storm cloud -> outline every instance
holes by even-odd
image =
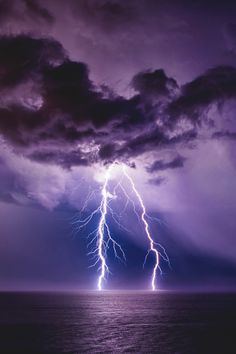
[[[147,167],[147,171],[151,173],[158,171],[162,171],[168,169],[173,169],[180,168],[184,166],[185,158],[181,156],[178,156],[176,157],[170,161],[166,162],[162,160],[158,160],[154,161],[152,165],[149,167]]]
[[[71,60],[62,45],[52,38],[41,38],[23,35],[17,36],[1,36],[0,41],[0,65],[1,77],[0,88],[2,95],[0,102],[0,131],[3,137],[13,147],[15,152],[37,161],[56,164],[68,167],[75,165],[89,165],[100,161],[105,162],[119,159],[128,161],[147,152],[154,152],[160,149],[188,143],[198,138],[198,126],[203,125],[209,107],[236,97],[236,69],[232,67],[220,67],[211,69],[197,78],[181,87],[174,78],[168,77],[162,69],[142,72],[135,75],[131,82],[135,93],[129,98],[118,95],[109,88],[95,85],[90,78],[88,66],[84,63]],[[85,145],[90,146],[89,152]],[[164,162],[163,167],[167,167]]]

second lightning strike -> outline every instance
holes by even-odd
[[[127,172],[126,167],[123,163],[122,167],[124,175],[126,176],[130,183],[132,187],[132,189],[136,196],[140,204],[142,212],[141,215],[141,219],[144,225],[146,235],[149,241],[150,247],[150,248],[148,252],[149,255],[149,252],[153,252],[155,256],[155,264],[153,269],[151,285],[152,286],[152,290],[156,290],[156,275],[158,267],[160,270],[159,261],[159,253],[158,251],[155,247],[155,243],[152,237],[149,229],[149,225],[147,221],[147,215],[145,206],[141,196],[134,184],[133,180]]]
[[[96,214],[100,214],[98,227],[87,236],[90,237],[95,234],[89,243],[89,245],[96,244],[89,253],[95,261],[92,266],[100,265],[98,269],[99,273],[97,284],[98,290],[103,290],[106,276],[110,271],[107,261],[107,254],[110,244],[112,244],[114,255],[121,260],[126,260],[125,254],[121,246],[112,236],[107,220],[108,213],[111,213],[113,220],[121,226],[120,222],[116,218],[115,214],[110,205],[110,201],[116,198],[115,191],[119,186],[124,195],[127,200],[126,203],[131,202],[133,206],[134,211],[140,222],[144,227],[145,232],[149,245],[149,249],[145,258],[145,262],[150,253],[154,254],[155,261],[152,273],[151,284],[151,288],[154,292],[156,288],[157,269],[161,274],[160,261],[160,255],[170,266],[170,262],[165,250],[161,245],[155,242],[151,234],[148,220],[150,217],[147,213],[142,197],[138,191],[132,178],[128,173],[125,163],[114,162],[108,166],[105,172],[104,181],[101,191],[101,201],[98,208],[93,211],[86,219],[77,219],[74,223],[77,227],[77,231],[80,230],[90,223],[90,222]],[[128,182],[135,197],[139,204],[141,211],[141,215],[139,216],[135,207],[135,201],[130,197],[128,195],[124,187],[121,183],[121,181],[118,182],[112,194],[109,190],[109,183],[111,176],[112,169],[117,166],[120,166],[123,176]],[[164,255],[158,251],[157,246],[161,248],[164,254]],[[90,194],[87,198],[91,198]]]

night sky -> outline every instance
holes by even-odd
[[[0,5],[0,229],[0,289],[76,289],[96,287],[97,269],[88,267],[92,264],[88,256],[86,235],[96,227],[98,219],[94,219],[88,227],[76,233],[72,222],[90,192],[100,190],[107,166],[114,161],[125,163],[142,196],[149,214],[161,220],[150,224],[155,239],[165,247],[171,261],[172,269],[163,264],[164,275],[158,278],[158,286],[163,289],[226,289],[235,287],[236,273],[236,120],[236,1],[138,0],[1,0]],[[128,232],[111,222],[111,230],[128,255],[126,267],[108,255],[112,275],[108,277],[107,288],[148,288],[153,261],[151,256],[144,271],[142,267],[147,248],[143,231],[132,212],[132,207],[127,207],[123,220]],[[81,214],[84,218],[98,205],[100,196],[98,192]],[[114,207],[117,212],[124,207],[124,200],[118,197]]]

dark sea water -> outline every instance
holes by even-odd
[[[76,294],[30,293],[0,293],[0,354],[15,353],[33,354],[60,353],[142,353],[149,354],[153,353],[164,354],[232,354],[236,354],[236,297],[232,294],[208,294],[140,293],[130,292],[122,293],[108,292],[102,293],[84,292]]]

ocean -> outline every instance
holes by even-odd
[[[35,354],[86,353],[93,354],[97,353],[176,354],[236,354],[236,295],[219,293],[204,294],[161,292],[111,292],[46,293],[0,293],[0,354],[12,353]]]

